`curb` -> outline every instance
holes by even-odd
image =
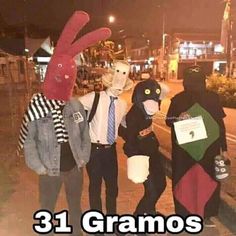
[[[221,197],[220,195],[221,200],[218,218],[219,218],[222,223],[229,229],[233,232],[236,232],[236,201],[224,191],[221,191]],[[171,154],[167,151],[164,149],[160,147],[160,152],[163,159],[166,171],[167,176],[171,179],[172,177],[171,158]]]

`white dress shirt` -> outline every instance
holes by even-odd
[[[97,109],[92,121],[91,121],[89,125],[89,129],[91,141],[93,143],[108,144],[107,137],[108,119],[108,115],[110,103],[110,96],[112,96],[109,91],[101,91],[98,105]],[[116,133],[115,138],[117,138],[118,134],[118,128],[122,120],[126,114],[127,106],[126,102],[120,98],[119,97],[114,101],[115,105],[115,129]],[[79,98],[80,102],[84,105],[84,109],[88,111],[88,117],[91,110],[95,95],[95,92],[91,92]]]

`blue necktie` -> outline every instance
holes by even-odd
[[[108,123],[107,136],[107,140],[110,145],[112,145],[115,141],[115,106],[114,102],[116,98],[117,99],[116,97],[112,97],[111,95],[110,100],[111,100],[110,103],[108,114]]]

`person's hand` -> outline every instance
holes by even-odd
[[[189,119],[191,118],[190,114],[187,113],[187,112],[183,112],[179,115],[178,119],[179,121]]]

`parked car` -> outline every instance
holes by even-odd
[[[146,80],[150,78],[150,73],[148,72],[142,72],[141,75],[141,80]]]

